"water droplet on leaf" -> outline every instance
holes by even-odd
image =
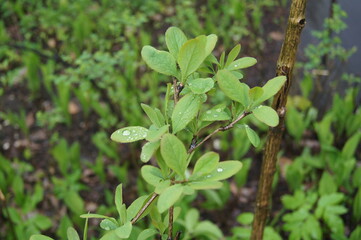
[[[218,172],[222,172],[224,170],[222,168],[218,168],[217,171]]]
[[[130,131],[128,130],[124,130],[122,134],[124,135],[122,136],[129,136],[130,135]]]

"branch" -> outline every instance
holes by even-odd
[[[138,221],[141,216],[147,209],[152,203],[159,195],[157,193],[153,193],[151,197],[146,203],[140,210],[135,217],[131,220],[131,224],[133,225],[134,224]]]
[[[230,129],[234,127],[234,125],[240,121],[242,119],[248,115],[252,113],[250,112],[243,112],[239,117],[227,125],[222,127],[220,127],[218,128],[208,135],[200,142],[194,146],[193,143],[190,147],[188,151],[188,154],[191,153],[197,148],[209,139],[214,135],[219,132],[221,131],[225,131]]]
[[[290,10],[285,38],[277,63],[276,75],[282,75],[287,77],[286,83],[274,98],[272,106],[278,113],[280,121],[278,126],[269,129],[267,141],[265,146],[258,188],[255,213],[252,230],[251,240],[263,240],[263,233],[269,211],[269,201],[271,197],[273,177],[276,170],[277,155],[279,151],[282,139],[284,128],[284,118],[286,110],[287,96],[291,85],[293,68],[296,58],[296,54],[300,38],[301,32],[305,24],[305,10],[307,0],[293,0]]]
[[[172,240],[173,230],[173,222],[174,210],[174,206],[171,206],[169,209],[169,221],[168,236],[168,240]]]
[[[173,83],[174,99],[174,105],[176,105],[179,99],[179,95],[181,91],[182,91],[184,87],[182,83],[181,82],[178,86],[177,83],[177,79],[175,78],[173,78]]]

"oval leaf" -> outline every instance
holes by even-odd
[[[154,186],[157,186],[160,182],[164,180],[161,172],[159,168],[152,166],[148,165],[146,165],[141,168],[141,172],[142,176],[146,182]]]
[[[262,87],[263,91],[263,95],[256,101],[259,103],[261,103],[265,101],[273,96],[279,91],[286,81],[286,77],[284,76],[279,76],[270,80]]]
[[[158,231],[154,229],[145,229],[147,230],[143,230],[138,236],[137,240],[146,240],[155,235],[158,234]]]
[[[180,49],[177,61],[181,70],[182,78],[182,82],[184,82],[189,75],[197,70],[207,56],[206,57],[206,52],[205,47],[207,43],[207,37],[205,36],[199,36],[199,37],[187,41]]]
[[[242,57],[244,58],[236,59],[238,60],[232,62],[226,69],[233,71],[234,70],[242,69],[250,67],[256,64],[257,62],[258,61],[254,58],[250,57]]]
[[[220,162],[217,166],[217,168],[207,175],[200,178],[199,179],[199,180],[206,181],[217,181],[226,179],[232,176],[238,172],[242,167],[242,163],[238,161],[230,160],[231,161],[226,161]]]
[[[205,58],[209,55],[211,54],[215,47],[218,37],[214,34],[211,34],[207,36],[207,41],[205,51]]]
[[[162,114],[159,109],[155,108],[156,109],[151,108],[150,106],[145,104],[141,104],[141,106],[142,108],[149,118],[154,125],[159,128],[163,126],[165,124],[165,120],[163,115]]]
[[[278,125],[279,123],[279,118],[277,112],[272,108],[267,106],[259,105],[261,106],[257,107],[254,109],[252,111],[255,117],[260,121],[268,125],[269,126],[274,127]]]
[[[201,176],[209,173],[213,171],[217,166],[219,162],[219,156],[217,153],[213,152],[207,152],[207,153],[201,156],[197,161],[194,168],[193,175],[196,175]]]
[[[170,53],[172,54],[175,59],[177,59],[179,52],[184,43],[187,41],[187,38],[183,32],[179,28],[175,27],[172,27],[168,28],[165,34],[165,38],[166,44]]]
[[[157,142],[148,142],[142,147],[141,156],[140,155],[141,161],[145,163],[149,161],[155,152],[159,147],[160,145],[160,141],[155,141]]]
[[[198,94],[202,94],[207,92],[213,88],[214,84],[214,82],[212,78],[199,78],[195,79],[192,79],[187,81],[189,87],[193,93]]]
[[[184,173],[187,166],[186,167],[187,161],[187,153],[186,149],[183,144],[175,135],[169,134],[165,134],[161,140],[161,154],[168,167],[175,171],[175,172],[181,176],[184,176]]]
[[[240,103],[245,107],[248,107],[250,101],[249,98],[249,88],[246,84],[239,82],[239,81],[230,71],[226,70],[221,70],[217,73],[216,77],[218,84],[220,88],[225,94],[225,95],[231,99]]]
[[[122,128],[116,131],[111,135],[111,139],[116,142],[125,143],[133,142],[136,141],[144,139],[147,135],[148,131],[146,128],[138,126],[132,126],[128,127]]]
[[[176,64],[176,62],[173,56],[168,52],[164,51],[160,51],[150,46],[144,46],[142,49],[141,54],[143,59],[150,68],[158,72],[166,75],[177,76],[178,74]]]
[[[209,110],[208,110],[201,115],[200,118],[201,121],[224,121],[229,120],[231,119],[231,115],[226,111],[225,110],[225,106],[220,106],[218,105]]]
[[[189,183],[189,185],[192,189],[197,190],[215,189],[218,189],[222,187],[223,185],[223,183],[218,181],[202,181],[198,182],[193,182]]]
[[[123,238],[128,238],[130,235],[132,230],[132,226],[131,222],[128,222],[126,223],[122,226],[116,229],[115,232],[118,237]]]
[[[258,147],[260,143],[260,139],[257,133],[247,125],[245,125],[245,128],[247,135],[248,138],[254,147]]]
[[[239,44],[237,44],[230,52],[227,57],[227,60],[224,67],[228,67],[237,57],[241,49],[241,45]]]
[[[157,205],[159,212],[162,213],[166,210],[173,206],[175,202],[179,199],[182,194],[183,190],[183,186],[179,184],[177,184],[169,187],[160,194]]]
[[[181,98],[179,102],[176,105],[173,111],[171,119],[172,121],[173,132],[174,134],[185,128],[188,124],[197,114],[200,108],[202,103],[202,99],[201,96],[203,95],[197,95],[190,93]]]

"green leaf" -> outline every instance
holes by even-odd
[[[78,234],[74,228],[70,227],[67,229],[67,236],[68,240],[80,240],[80,238]]]
[[[131,205],[127,208],[126,212],[127,216],[127,221],[131,221],[136,215],[144,205],[146,201],[147,201],[149,197],[148,195],[144,195],[144,196],[139,197],[131,203]],[[143,213],[141,217],[141,219],[144,215],[145,217],[145,213]]]
[[[218,37],[214,34],[211,34],[207,36],[207,40],[205,50],[205,54],[204,58],[205,58],[209,55],[211,54],[215,47]]]
[[[245,125],[245,128],[247,135],[248,138],[254,147],[258,147],[260,143],[260,139],[257,133],[251,128],[247,125]]]
[[[216,169],[217,166],[219,162],[219,156],[217,153],[213,152],[207,152],[198,159],[195,165],[193,173],[194,176],[202,176],[211,172]]]
[[[116,142],[125,143],[133,142],[136,141],[144,139],[147,135],[148,131],[146,128],[138,126],[129,126],[131,127],[127,127],[119,129],[116,131],[111,135],[111,139]]]
[[[167,47],[170,53],[173,55],[174,59],[177,59],[178,57],[179,52],[184,43],[187,41],[187,38],[183,32],[179,28],[175,27],[171,27],[169,28],[168,28],[165,34],[165,39]]]
[[[152,108],[148,105],[142,103],[141,106],[142,108],[149,118],[154,125],[159,128],[161,127],[165,124],[165,120],[163,115],[162,114],[159,109],[155,108],[155,109]]]
[[[195,227],[199,220],[199,213],[197,209],[191,208],[187,213],[185,217],[185,225],[187,232],[191,232],[194,228]]]
[[[79,193],[76,192],[72,190],[67,192],[64,199],[65,203],[70,210],[76,214],[80,215],[83,211],[84,207],[84,202],[82,198],[80,197]]]
[[[355,230],[351,233],[350,238],[349,240],[360,240],[361,238],[361,226],[357,226]]]
[[[193,231],[193,234],[197,236],[202,235],[211,236],[215,239],[222,239],[223,237],[223,235],[220,229],[214,224],[209,221],[203,221],[196,225],[196,226]]]
[[[242,104],[245,108],[248,107],[250,101],[248,93],[249,92],[249,88],[246,84],[239,82],[239,81],[232,73],[227,70],[221,70],[217,72],[216,78],[219,86],[222,91],[224,92],[226,96],[233,100]]]
[[[255,87],[249,90],[249,96],[251,101],[254,102],[258,100],[263,94],[264,91],[263,90],[261,87]]]
[[[169,167],[181,176],[185,176],[184,175],[187,165],[187,153],[186,149],[183,144],[175,135],[169,134],[165,134],[161,140],[161,154],[165,161],[168,167]]]
[[[157,207],[160,213],[162,213],[168,209],[179,199],[182,194],[183,190],[183,186],[181,184],[177,184],[169,187],[161,193],[158,200]]]
[[[197,190],[217,189],[221,188],[223,185],[223,183],[218,181],[198,181],[200,182],[194,181],[196,182],[190,182],[189,185],[192,189]]]
[[[151,127],[149,130],[147,134],[146,140],[147,140],[151,142],[158,141],[162,136],[163,135],[169,130],[169,125],[165,125],[158,129]]]
[[[262,88],[263,90],[263,94],[261,98],[259,98],[257,102],[258,104],[263,102],[275,95],[279,91],[286,81],[288,79],[284,76],[279,76],[269,80]]]
[[[359,187],[359,188],[356,195],[354,199],[353,206],[353,215],[356,220],[356,221],[360,221],[361,219],[361,187]]]
[[[107,231],[105,235],[100,238],[100,240],[122,240],[122,238],[118,237],[115,231],[116,230],[110,230],[112,231]]]
[[[132,226],[131,222],[128,222],[126,223],[122,226],[116,229],[115,232],[118,237],[123,238],[128,238],[130,235],[132,230]]]
[[[237,218],[237,220],[240,224],[245,225],[249,225],[253,222],[254,216],[254,214],[249,212],[247,212],[240,214]]]
[[[181,70],[182,78],[182,83],[186,80],[188,76],[197,70],[207,56],[205,47],[207,43],[207,37],[203,35],[194,39],[188,40],[180,49],[177,61]]]
[[[188,124],[197,114],[201,106],[202,102],[201,95],[195,95],[191,93],[190,93],[181,98],[174,108],[171,119],[172,121],[173,132],[174,134],[185,128]]]
[[[121,215],[121,208],[123,203],[122,188],[122,184],[120,184],[116,187],[115,196],[115,204],[118,214]]]
[[[239,44],[237,44],[230,52],[227,57],[227,60],[224,67],[226,67],[227,68],[237,57],[241,49],[241,45]]]
[[[355,188],[359,186],[361,186],[361,167],[357,167],[353,174],[352,179],[352,183]]]
[[[150,165],[146,165],[141,168],[141,172],[142,176],[146,182],[154,186],[156,186],[162,181],[164,181],[162,174],[159,168]]]
[[[200,119],[202,121],[212,121],[210,122],[217,121],[224,121],[232,119],[231,118],[231,114],[230,116],[229,112],[225,111],[225,107],[226,106],[218,105],[207,111],[201,114]]]
[[[157,185],[154,191],[155,193],[160,194],[171,185],[171,181],[168,179],[164,181],[160,181]]]
[[[269,126],[274,127],[278,125],[279,123],[279,118],[277,113],[273,108],[266,106],[261,105],[252,110],[252,111],[255,117],[260,121],[264,123]]]
[[[108,219],[103,219],[100,223],[100,227],[103,229],[107,231],[112,230],[113,230],[119,227],[118,224],[117,224],[112,221]]]
[[[207,92],[213,88],[214,84],[214,82],[212,78],[199,78],[195,79],[192,79],[187,81],[187,83],[189,87],[194,94],[202,94]]]
[[[319,184],[318,193],[319,191],[320,196],[327,195],[333,193],[335,193],[337,190],[337,186],[333,178],[329,173],[325,171],[322,176],[320,181]]]
[[[55,240],[52,238],[48,237],[44,235],[35,234],[37,235],[32,235],[30,238],[30,240]]]
[[[238,161],[231,160],[229,161],[225,161],[218,163],[217,168],[207,175],[199,178],[196,180],[209,181],[217,181],[226,179],[232,176],[238,172],[242,167],[242,163]]]
[[[150,46],[144,46],[142,49],[141,54],[143,59],[150,68],[160,73],[167,75],[176,76],[178,75],[176,63],[175,58],[168,52],[164,51],[160,51]]]
[[[155,236],[153,235],[159,234],[157,233],[159,232],[154,229],[146,229],[142,231],[138,236],[137,240],[145,240],[150,239],[148,238]]]
[[[247,68],[252,66],[256,64],[257,62],[258,61],[254,58],[250,57],[245,57],[238,59],[235,61],[234,61],[227,67],[225,68],[231,71],[241,69]]]
[[[141,155],[140,157],[142,162],[146,163],[147,162],[148,162],[159,147],[160,145],[160,141],[155,141],[157,142],[147,142],[142,148]]]
[[[361,132],[357,132],[349,139],[348,139],[344,146],[342,150],[342,155],[345,159],[352,158],[355,154],[355,152],[358,146],[361,139]]]

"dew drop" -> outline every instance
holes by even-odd
[[[124,130],[122,134],[124,136],[129,136],[131,132],[128,130]]]
[[[212,175],[207,175],[207,178],[210,178],[211,176]]]
[[[205,113],[210,114],[211,114],[211,110],[209,110]]]
[[[216,114],[214,114],[213,117],[218,117],[218,115]]]
[[[216,112],[221,112],[223,110],[219,108],[220,109],[216,109]]]
[[[223,172],[223,169],[221,168],[217,168],[217,172]]]
[[[238,67],[237,63],[236,65],[235,63],[234,67]]]

